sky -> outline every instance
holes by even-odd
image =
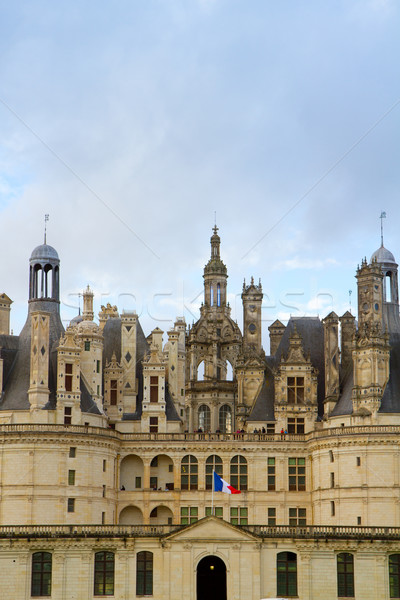
[[[107,302],[138,313],[146,335],[156,326],[168,332],[177,316],[185,316],[188,324],[198,319],[203,289],[203,269],[210,256],[209,240],[216,220],[221,238],[221,256],[229,270],[228,289],[233,318],[242,324],[241,295],[243,279],[261,278],[263,289],[263,345],[268,348],[268,327],[277,317],[286,322],[290,316],[325,316],[331,311],[356,313],[356,269],[365,255],[368,259],[380,244],[380,213],[385,210],[384,244],[399,258],[400,124],[400,4],[394,0],[293,1],[247,0],[163,0],[77,1],[0,0],[0,233],[2,244],[0,291],[12,298],[11,327],[17,335],[26,320],[29,255],[43,241],[44,215],[48,213],[47,242],[57,249],[61,262],[61,315],[65,325],[78,313],[81,291],[89,284],[94,291],[96,312]]]

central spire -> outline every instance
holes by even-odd
[[[226,295],[227,269],[220,257],[220,245],[221,241],[218,233],[218,228],[216,223],[213,228],[213,234],[210,239],[211,247],[211,257],[204,269],[204,302],[205,305],[218,307],[225,306],[226,302]]]

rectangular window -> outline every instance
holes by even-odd
[[[94,595],[99,596],[110,596],[114,595],[114,580],[115,560],[114,553],[110,552],[106,552],[97,552],[95,555],[94,582]]]
[[[268,491],[273,491],[276,489],[276,485],[275,462],[275,458],[273,457],[269,457],[268,460]]]
[[[105,512],[102,512],[102,525],[106,524],[105,523]]]
[[[296,417],[298,418],[288,418],[288,426],[287,430],[289,434],[304,434],[304,418],[300,418]]]
[[[305,491],[306,487],[305,462],[305,458],[289,458],[288,461],[289,483],[289,491]]]
[[[106,466],[107,462],[104,458],[103,460],[103,472],[106,472]]]
[[[158,433],[158,417],[150,417],[149,421],[150,423],[150,433]]]
[[[102,493],[104,499],[106,496],[106,485],[103,485],[102,488]]]
[[[158,482],[158,478],[153,476],[154,477],[150,477],[150,488],[154,490],[157,490]]]
[[[332,451],[330,449],[329,454],[330,462],[333,463],[334,461],[334,456]]]
[[[337,555],[337,578],[338,596],[347,598],[354,597],[354,566],[353,555],[349,553],[341,553]]]
[[[306,508],[289,508],[289,526],[305,526],[306,524]]]
[[[67,392],[71,392],[72,390],[73,367],[72,363],[66,363],[65,366],[65,389]]]
[[[100,360],[97,360],[96,363],[96,372],[99,373],[100,373]]]
[[[75,485],[75,470],[69,470],[68,473],[68,485]]]
[[[173,464],[169,464],[171,465],[168,465],[168,471],[169,473],[173,473]]]
[[[137,477],[135,477],[135,487],[136,489],[140,489],[142,487],[141,482],[141,477],[139,476]]]
[[[150,402],[153,403],[157,403],[158,401],[158,376],[150,376]]]
[[[335,502],[333,501],[330,502],[331,506],[331,516],[335,516]]]
[[[298,597],[297,588],[297,554],[290,552],[282,552],[277,555],[277,596],[292,597]]]
[[[361,466],[361,457],[356,457],[356,463],[358,467]]]
[[[274,434],[275,432],[275,425],[273,424],[267,424],[266,430],[267,434]]]
[[[72,420],[72,407],[64,407],[64,424],[71,424]]]
[[[214,505],[214,516],[218,517],[219,518],[223,518],[223,507],[215,507]],[[206,507],[205,510],[205,516],[211,516],[212,514],[212,507]]]
[[[86,351],[90,351],[90,341],[85,341],[84,344],[84,350]]]
[[[287,377],[287,400],[289,404],[296,404],[304,402],[304,377]]]
[[[389,556],[389,578],[390,594],[390,598],[396,598],[396,599],[400,598],[400,554],[393,554]]]
[[[118,384],[117,380],[110,380],[110,405],[117,405]]]
[[[137,554],[136,577],[136,596],[153,596],[153,553],[146,551],[142,551]]]
[[[235,525],[247,525],[248,523],[248,511],[247,507],[231,507],[230,510],[230,522]]]
[[[276,524],[276,508],[270,507],[268,509],[268,526],[275,526]]]
[[[75,498],[68,498],[67,503],[67,509],[69,513],[71,513],[75,512]]]
[[[51,596],[52,561],[52,557],[51,553],[45,552],[37,552],[32,555],[31,593],[31,597],[36,597]]]
[[[198,508],[196,507],[189,507],[181,506],[181,524],[185,525],[193,523],[197,521],[198,519]]]
[[[330,486],[332,489],[335,485],[335,476],[334,472],[331,472],[330,475]]]
[[[358,516],[357,519],[357,525],[361,525],[362,524],[362,520],[361,516]]]
[[[69,457],[71,458],[75,458],[76,456],[76,447],[70,447],[69,452]]]

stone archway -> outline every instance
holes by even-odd
[[[199,563],[197,567],[197,600],[227,600],[226,577],[226,566],[223,560],[216,556],[212,555],[203,558]]]

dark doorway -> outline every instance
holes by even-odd
[[[215,556],[207,556],[200,561],[197,567],[197,600],[226,600],[227,596],[226,589],[226,567],[224,562],[219,558]]]

